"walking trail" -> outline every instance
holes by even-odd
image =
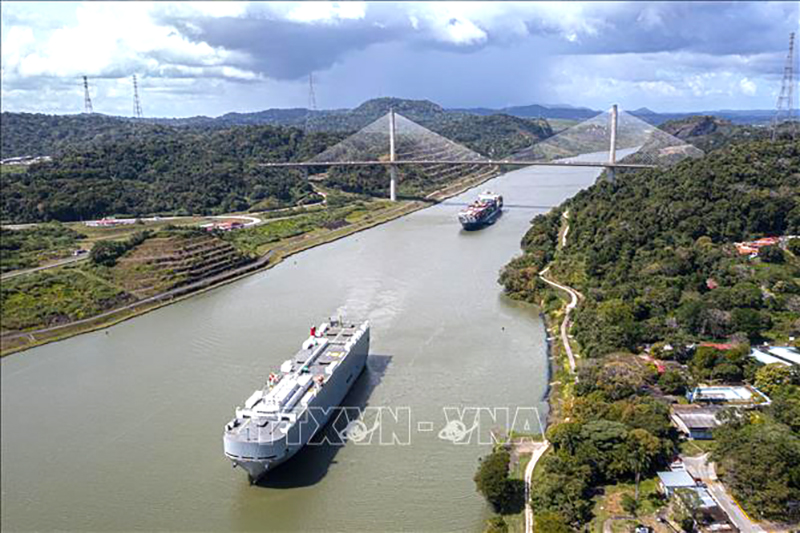
[[[570,287],[556,282],[547,278],[546,275],[550,268],[550,264],[539,273],[540,278],[546,283],[570,294],[571,300],[567,305],[564,319],[561,324],[561,338],[567,354],[571,373],[575,374],[576,368],[575,357],[569,339],[570,314],[577,304],[582,295]],[[533,533],[533,510],[530,503],[531,483],[533,472],[537,463],[549,448],[551,443],[545,440],[538,444],[533,451],[531,459],[526,468],[524,477],[525,487],[525,533]],[[567,209],[562,216],[568,222],[561,236],[560,247],[566,246],[569,229],[569,212]]]

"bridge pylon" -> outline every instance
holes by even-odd
[[[616,165],[616,159],[617,134],[618,122],[618,105],[614,104],[611,109],[609,119],[610,122],[609,127],[610,136],[609,155],[608,161],[610,165]],[[608,175],[608,180],[613,183],[615,180],[615,168],[611,166],[607,169]]]
[[[393,109],[390,109],[389,124],[389,155],[391,163],[396,161],[396,126],[395,113]],[[396,197],[397,177],[397,165],[390,165],[389,169],[390,177],[390,201],[394,202],[398,199]]]

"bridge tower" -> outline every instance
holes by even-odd
[[[93,114],[93,108],[90,96],[88,85],[88,81],[87,76],[83,76],[84,93],[84,113],[89,114]]]
[[[396,133],[395,113],[393,109],[390,109],[389,132],[389,150],[390,162],[396,161],[395,141]],[[397,174],[397,165],[389,165],[390,179],[390,199],[393,203],[397,200],[396,196]]]
[[[611,109],[610,114],[610,136],[609,157],[608,162],[612,165],[616,164],[616,144],[618,120],[618,108],[617,104],[614,104]],[[609,181],[613,183],[615,180],[615,167],[610,167],[607,169]]]

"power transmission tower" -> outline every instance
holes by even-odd
[[[794,74],[794,47],[795,33],[791,32],[789,40],[789,50],[784,68],[781,91],[777,100],[776,113],[773,120],[772,127],[772,138],[773,142],[777,138],[778,128],[783,121],[790,121],[790,132],[793,137],[796,131],[795,117],[794,88],[795,81]]]
[[[135,74],[133,76],[133,86],[134,92],[133,109],[133,113],[135,118],[140,119],[143,117],[142,110],[139,97],[138,88],[137,78]]]
[[[84,112],[87,114],[93,114],[93,108],[90,96],[87,76],[83,76],[83,82],[85,95],[84,96]]]
[[[317,106],[314,87],[313,76],[313,72],[309,74],[309,109],[315,111],[317,110]]]
[[[317,110],[316,98],[315,94],[313,76],[313,71],[309,75],[309,84],[308,107],[308,111],[306,115],[305,128],[306,132],[310,130],[310,124],[313,112]]]

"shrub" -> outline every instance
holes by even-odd
[[[779,246],[775,245],[771,245],[763,247],[759,251],[759,256],[761,260],[768,263],[772,263],[779,264],[785,262],[784,252]]]

